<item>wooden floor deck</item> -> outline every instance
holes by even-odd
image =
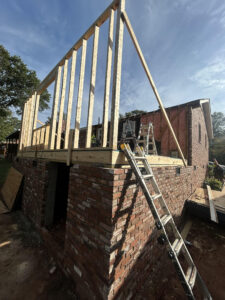
[[[127,166],[128,164],[127,160],[123,152],[118,150],[114,150],[107,148],[82,148],[80,149],[72,150],[71,153],[66,150],[43,150],[37,151],[33,150],[27,151],[21,151],[18,153],[18,157],[30,158],[37,159],[43,159],[58,162],[63,162],[69,164],[80,163],[84,163],[95,164],[100,166],[111,167],[116,167]],[[172,166],[183,166],[183,162],[182,159],[168,157],[164,156],[152,155],[147,156],[149,163],[153,166],[163,166],[167,165]]]

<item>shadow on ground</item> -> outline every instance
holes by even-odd
[[[70,282],[58,269],[54,270],[55,263],[43,247],[39,236],[29,221],[25,218],[21,212],[17,211],[10,214],[0,215],[0,299],[21,300],[34,300],[39,299],[46,300],[77,299],[74,290],[74,283]],[[55,272],[50,275],[50,270]]]

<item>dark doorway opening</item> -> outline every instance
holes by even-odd
[[[67,209],[67,205],[69,181],[69,175],[70,167],[69,167],[62,163],[59,163],[58,166],[56,189],[55,201],[54,214],[54,219],[53,221],[54,225],[61,223],[65,223],[66,221]]]
[[[64,245],[66,228],[67,209],[68,199],[69,177],[70,167],[63,163],[50,163],[49,168],[49,182],[48,187],[46,204],[45,213],[45,226],[49,231],[52,235],[56,242],[62,246]]]

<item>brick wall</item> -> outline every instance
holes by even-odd
[[[108,276],[110,249],[110,241],[112,233],[111,219],[112,211],[112,194],[115,188],[113,186],[114,174],[114,170],[110,169],[82,166],[80,165],[75,165],[71,168],[69,189],[66,238],[65,247],[65,269],[76,282],[77,290],[83,299],[107,299],[108,289]]]
[[[43,224],[44,216],[44,205],[45,201],[48,182],[48,162],[40,160],[39,161],[30,159],[18,158],[14,160],[13,165],[16,169],[24,175],[24,180],[22,202],[22,208],[25,215],[30,219],[39,227]]]
[[[202,109],[198,102],[193,105],[184,105],[166,109],[167,113],[173,128],[185,158],[188,159],[189,164],[197,166],[206,167],[208,162],[209,156],[208,157],[209,149],[208,135],[207,133],[203,110]],[[161,142],[161,155],[171,156],[171,151],[176,150],[176,146],[170,133],[163,117],[161,111],[156,111],[141,115],[141,123],[146,124],[149,122],[152,122],[154,126],[154,132],[155,140]],[[199,143],[199,124],[200,126],[201,136],[201,140]]]
[[[118,170],[119,174],[118,178],[115,178],[114,185],[118,189],[114,191],[113,198],[114,202],[112,215],[113,235],[111,242],[110,269],[110,282],[111,280],[109,299],[135,299],[135,295],[140,289],[147,277],[150,281],[154,276],[155,269],[159,269],[157,265],[163,266],[169,263],[168,258],[165,262],[164,248],[158,245],[156,240],[157,234],[154,224],[154,220],[141,190],[132,179],[129,169]],[[197,187],[201,185],[203,178],[203,173],[191,166],[187,168],[180,168],[180,174],[177,174],[177,167],[152,168],[155,176],[165,200],[177,224],[179,224],[185,201],[188,197]]]
[[[167,156],[171,156],[171,151],[176,151],[176,146],[170,133],[167,125],[164,119],[160,110],[158,111],[150,112],[141,116],[141,123],[146,124],[152,122],[154,126],[154,134],[155,140],[161,142],[161,155]],[[187,151],[188,147],[187,145],[188,141],[187,116],[188,106],[177,106],[177,107],[166,109],[169,118],[172,126],[176,135],[185,158],[187,158]]]
[[[191,164],[200,167],[207,167],[209,156],[209,147],[207,131],[205,123],[204,115],[201,107],[196,107],[191,109],[191,133],[192,131],[191,138]],[[199,141],[199,133],[201,137]]]
[[[156,241],[157,233],[151,213],[141,190],[137,185],[135,178],[130,169],[113,169],[78,165],[74,165],[70,170],[66,231],[64,248],[58,248],[50,239],[50,233],[43,227],[39,229],[47,245],[66,274],[74,280],[77,291],[81,299],[130,299],[136,295],[146,278],[153,278],[156,270],[165,265],[163,258],[163,247],[159,246]],[[180,167],[178,172],[175,166],[153,168],[154,173],[167,203],[175,219],[179,223],[185,200],[204,180],[205,169],[200,166],[197,170],[191,166],[187,168]],[[23,211],[39,227],[43,225],[46,189],[49,180],[48,163],[38,159],[37,165],[33,166],[33,160],[20,158],[14,166],[25,175],[23,198]]]

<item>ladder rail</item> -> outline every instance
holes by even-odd
[[[198,283],[199,286],[203,294],[205,299],[211,300],[212,298],[207,288],[198,271],[190,254],[181,235],[178,230],[173,218],[161,192],[145,153],[137,143],[134,151],[138,154],[134,155],[128,143],[121,144],[121,148],[125,154],[128,161],[135,175],[137,180],[141,187],[149,207],[155,220],[155,224],[160,233],[159,242],[164,244],[173,263],[185,292],[188,299],[195,299],[193,292],[194,285]],[[189,267],[186,273],[185,273],[179,260],[179,254],[182,253]],[[169,223],[175,238],[174,242],[171,242],[167,234],[166,227]],[[155,199],[158,199],[161,208],[164,214],[161,216],[154,202]],[[151,195],[150,191],[146,183],[149,182],[153,188],[155,194]],[[147,174],[142,174],[138,161],[141,161],[144,169]]]

